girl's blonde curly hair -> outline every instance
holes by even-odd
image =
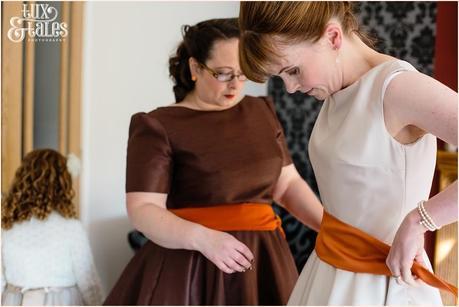
[[[30,220],[33,216],[41,220],[46,219],[53,211],[57,211],[61,215],[66,218],[77,218],[76,208],[72,201],[75,194],[72,188],[72,179],[66,165],[67,159],[57,151],[50,149],[39,149],[31,152],[25,156],[20,166],[16,172],[11,188],[1,203],[2,210],[1,229],[10,229],[14,223]]]

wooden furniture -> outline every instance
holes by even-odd
[[[453,284],[457,287],[458,283],[458,222],[443,227],[436,232],[435,242],[434,271],[435,273],[447,281]],[[448,152],[439,150],[437,154],[437,169],[439,173],[439,190],[442,190],[457,179],[457,166],[458,156],[457,152]],[[450,294],[442,291],[441,295],[444,305],[456,305],[457,303],[454,297]]]

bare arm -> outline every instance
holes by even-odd
[[[304,224],[316,231],[319,231],[323,213],[323,209],[322,205],[314,193],[305,181],[301,177],[298,173],[294,165],[291,164],[282,168],[281,174],[275,187],[273,196],[274,200],[285,208],[294,216]]]
[[[159,193],[132,192],[126,194],[127,211],[130,219],[134,227],[140,231],[149,239],[157,244],[166,248],[175,249],[179,249],[198,250],[198,239],[205,231],[204,227],[198,224],[187,221],[166,210],[166,204],[167,194]]]
[[[246,245],[239,241],[229,234],[224,232],[213,230],[196,223],[190,222],[177,216],[166,209],[166,204],[167,194],[159,193],[131,192],[126,194],[127,209],[129,217],[135,228],[142,232],[149,239],[157,244],[166,248],[195,250],[199,251],[223,271],[227,273],[232,273],[236,271],[244,271],[251,266],[250,260],[253,260],[253,255]]]
[[[446,142],[457,146],[458,132],[458,112],[457,93],[447,87],[434,79],[423,74],[415,72],[405,72],[395,77],[393,81],[388,86],[384,101],[385,113],[388,117],[395,134],[411,126],[417,127],[423,131],[434,135]],[[438,226],[446,225],[457,220],[457,180],[447,188],[427,201],[425,205],[426,209]]]
[[[458,129],[457,124],[458,116],[457,93],[432,78],[416,72],[405,72],[395,77],[388,87],[384,100],[386,123],[389,122],[389,129],[393,136],[409,131],[414,131],[409,127],[432,134],[448,143],[457,145]],[[410,270],[414,259],[422,263],[422,257],[425,228],[418,222],[422,219],[415,208],[405,218],[396,234],[386,262],[391,271],[395,275],[401,275],[404,282],[412,285],[416,283],[411,274]],[[444,190],[425,202],[425,208],[436,224],[441,227],[458,220],[457,207],[457,180]]]
[[[458,197],[458,189],[457,180],[444,190],[431,198],[429,200],[425,205],[426,210],[435,222],[437,226],[441,227],[449,224],[454,222],[458,220],[458,205],[457,201]]]

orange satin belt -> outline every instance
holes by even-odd
[[[386,264],[386,259],[391,247],[359,229],[356,228],[343,222],[324,211],[323,217],[319,233],[316,242],[315,248],[317,256],[323,261],[337,268],[353,272],[362,273],[369,273],[381,275],[392,276],[390,271]],[[415,261],[410,271],[426,283],[434,287],[451,292],[457,297],[458,292],[457,287],[443,280]]]
[[[186,220],[197,223],[209,228],[222,231],[270,231],[279,229],[285,239],[285,234],[281,226],[281,220],[274,212],[271,205],[258,203],[239,203],[241,204],[217,205],[210,207],[197,207],[191,208],[169,209],[174,214]]]

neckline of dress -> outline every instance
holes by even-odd
[[[157,109],[167,109],[165,108],[172,109],[183,109],[196,112],[203,113],[208,113],[208,112],[212,113],[230,111],[228,110],[236,109],[245,99],[246,101],[246,97],[243,97],[239,102],[232,106],[228,108],[220,110],[205,110],[193,109],[188,107],[180,106],[170,106],[160,107]]]
[[[357,80],[351,84],[344,88],[338,91],[331,95],[331,97],[336,98],[336,96],[339,96],[344,94],[352,89],[358,84],[370,75],[371,72],[384,66],[401,60],[397,59],[392,59],[387,61],[386,61],[379,64],[373,67],[367,71]]]

